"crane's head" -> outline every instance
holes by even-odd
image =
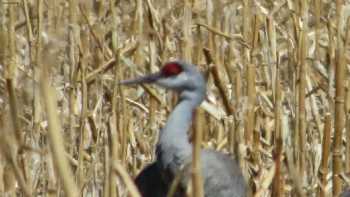
[[[199,91],[204,93],[206,88],[205,87],[205,82],[204,78],[194,65],[181,61],[173,61],[167,63],[163,66],[159,72],[154,73],[134,79],[132,79],[121,81],[121,84],[129,85],[129,84],[152,83],[154,83],[162,87],[169,89],[181,91],[187,90],[192,91]]]

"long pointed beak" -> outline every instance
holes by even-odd
[[[156,81],[161,78],[161,73],[159,72],[155,73],[153,73],[148,75],[139,77],[134,79],[129,79],[120,81],[119,84],[124,85],[131,85],[145,83],[152,83]]]

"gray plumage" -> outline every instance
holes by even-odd
[[[339,196],[342,197],[350,197],[350,188],[348,188]]]
[[[192,156],[192,146],[188,140],[187,132],[190,128],[192,121],[192,115],[194,111],[201,103],[204,100],[206,92],[206,84],[204,78],[195,66],[182,61],[168,62],[159,72],[135,79],[122,81],[121,84],[154,83],[165,88],[178,91],[180,95],[178,103],[175,108],[171,113],[163,129],[161,130],[156,149],[157,160],[144,169],[137,177],[135,181],[137,186],[144,197],[152,196],[153,197],[162,197],[166,195],[173,180],[178,171],[185,166],[190,166],[191,162]],[[242,197],[246,196],[246,184],[238,164],[227,155],[211,150],[202,150],[201,155],[202,174],[204,185],[204,192],[206,197]],[[184,196],[190,175],[189,167],[181,181],[179,187],[175,196]]]

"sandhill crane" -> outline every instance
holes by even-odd
[[[145,197],[163,197],[167,194],[169,187],[175,176],[183,166],[191,162],[192,156],[192,147],[188,139],[187,132],[190,128],[192,121],[193,112],[201,103],[204,99],[206,94],[206,83],[204,78],[194,65],[181,61],[174,61],[165,64],[162,69],[158,72],[134,79],[125,80],[120,83],[126,85],[145,83],[154,83],[162,87],[179,92],[179,101],[174,109],[171,113],[163,129],[161,130],[156,149],[157,160],[145,168],[137,177],[135,181],[141,193]],[[228,155],[211,150],[201,150],[201,162],[205,197],[242,197],[246,196],[246,184],[240,168],[236,161],[232,160]],[[183,179],[181,179],[179,188],[174,196],[185,196],[183,192],[185,192],[190,173],[186,173]]]

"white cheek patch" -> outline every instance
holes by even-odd
[[[185,74],[181,74],[177,76],[176,79],[178,81],[182,83],[188,83],[189,81],[189,79],[187,75]]]
[[[174,77],[163,78],[159,80],[158,81],[157,83],[162,86],[168,88],[181,89],[186,87],[191,86],[193,85],[187,74],[182,73]]]

